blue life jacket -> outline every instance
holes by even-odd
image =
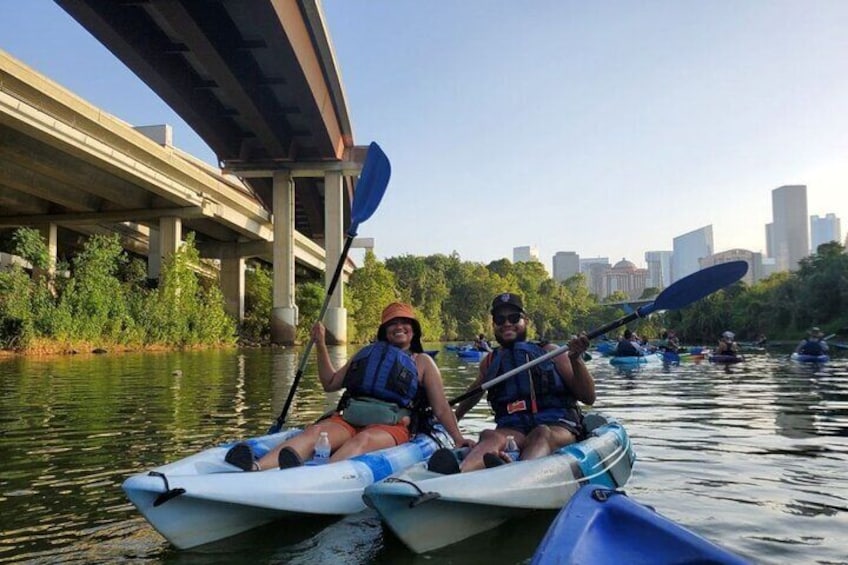
[[[819,340],[813,340],[805,339],[804,343],[801,347],[799,353],[806,355],[816,356],[823,355],[824,351]]]
[[[368,397],[397,404],[400,408],[411,408],[418,392],[419,385],[418,372],[415,361],[410,354],[386,342],[379,341],[361,349],[352,359],[343,382],[347,395],[354,397]]]
[[[495,413],[496,422],[518,412],[536,413],[553,409],[569,409],[577,406],[576,402],[557,371],[553,360],[550,359],[507,379],[488,389],[488,400]],[[485,377],[486,382],[547,353],[540,345],[530,342],[517,342],[508,348],[497,348],[492,354],[492,358]]]

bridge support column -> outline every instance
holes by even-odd
[[[298,311],[295,301],[295,281],[294,264],[295,260],[294,187],[290,173],[286,171],[275,171],[273,177],[273,227],[274,231],[273,252],[273,296],[271,320],[271,341],[276,344],[295,345],[298,320]]]
[[[244,299],[245,283],[244,266],[245,262],[243,258],[239,256],[237,244],[231,244],[224,247],[221,259],[220,282],[221,288],[225,301],[225,311],[240,323],[244,320]]]
[[[47,277],[48,285],[51,293],[55,293],[55,289],[53,286],[52,280],[56,273],[56,268],[58,252],[57,231],[57,224],[53,223],[39,225],[38,229],[46,244],[48,253],[48,264],[46,269],[35,269],[34,274],[36,278]]]
[[[147,275],[149,280],[159,280],[161,275],[161,270],[163,262],[172,254],[178,250],[181,242],[182,233],[181,218],[177,217],[160,217],[158,229],[151,227],[148,242],[148,270]]]
[[[343,175],[339,172],[327,172],[324,177],[325,193],[325,290],[328,290],[343,249],[344,230],[343,223]],[[328,308],[325,318],[325,323],[327,330],[327,344],[332,345],[343,345],[347,343],[347,312],[344,306],[344,284],[339,281],[329,301]]]
[[[160,230],[156,227],[151,227],[149,232],[148,243],[147,272],[147,277],[149,281],[158,281],[161,271],[161,263],[160,240]]]

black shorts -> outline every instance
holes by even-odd
[[[552,409],[540,411],[535,414],[524,412],[508,415],[497,419],[497,429],[504,428],[513,429],[520,432],[526,436],[535,428],[541,425],[555,426],[564,428],[571,432],[579,441],[585,437],[585,431],[582,420],[582,415],[578,409]]]

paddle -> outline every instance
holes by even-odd
[[[662,291],[653,302],[639,307],[636,311],[589,332],[585,337],[592,339],[639,318],[644,318],[657,311],[679,309],[711,294],[741,279],[749,269],[746,261],[733,261],[706,268],[677,281]],[[478,395],[502,381],[567,351],[568,345],[563,345],[531,361],[470,390],[449,402],[452,405]]]
[[[351,210],[351,222],[346,234],[344,246],[318,316],[318,321],[323,320],[333,293],[340,279],[349,250],[356,235],[359,224],[369,219],[378,206],[386,190],[391,172],[391,167],[388,159],[377,143],[372,142],[369,147],[362,170],[355,188]],[[278,432],[282,428],[301,379],[313,345],[313,340],[310,338],[302,355],[295,377],[281,413],[268,430],[269,434]]]

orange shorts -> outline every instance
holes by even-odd
[[[399,423],[394,425],[380,424],[376,424],[360,427],[356,427],[345,421],[339,413],[334,414],[322,421],[327,422],[331,422],[339,425],[347,429],[352,436],[365,430],[381,430],[386,432],[392,436],[397,446],[410,440],[410,433],[408,428],[404,425]]]

